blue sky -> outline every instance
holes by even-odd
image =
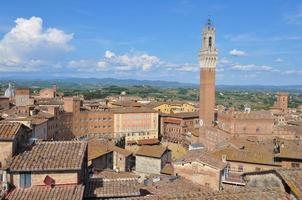
[[[46,1],[36,0],[19,1],[15,0],[2,0],[0,8],[0,77],[10,76],[53,77],[95,77],[99,78],[110,77],[124,79],[128,78],[154,80],[168,80],[195,83],[199,82],[198,52],[201,45],[201,30],[210,14],[217,31],[217,47],[219,51],[219,62],[217,68],[217,84],[235,84],[239,85],[250,84],[275,85],[302,84],[302,2],[297,0],[255,0],[251,1],[231,0],[227,1],[219,0],[204,1],[194,0],[99,0],[50,0]]]

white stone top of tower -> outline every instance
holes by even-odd
[[[212,23],[210,19],[209,18],[207,24],[203,27],[202,34],[202,46],[200,50],[199,58],[199,62],[200,68],[216,68],[217,61],[217,57],[216,40],[216,30]]]
[[[9,85],[7,89],[6,88],[4,96],[7,97],[11,98],[15,96],[15,91],[10,82]]]

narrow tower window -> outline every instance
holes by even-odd
[[[209,47],[212,47],[212,37],[209,37]]]

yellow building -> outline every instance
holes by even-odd
[[[175,113],[190,112],[195,112],[196,110],[196,109],[193,104],[185,102],[153,102],[148,104],[147,103],[147,107],[151,108],[159,112],[169,114]]]

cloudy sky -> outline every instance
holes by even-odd
[[[169,80],[193,83],[198,83],[199,79],[198,53],[201,46],[201,30],[210,14],[217,31],[217,47],[219,51],[219,62],[217,68],[217,84],[236,84],[240,85],[249,84],[275,85],[302,84],[302,2],[298,0],[255,0],[251,1],[233,0],[227,1],[210,0],[206,1],[194,0],[87,0],[53,0],[49,1],[33,0],[20,1],[14,0],[2,0],[0,8],[0,77],[12,76],[23,77],[93,77],[102,78],[106,77],[143,79],[152,80]]]

